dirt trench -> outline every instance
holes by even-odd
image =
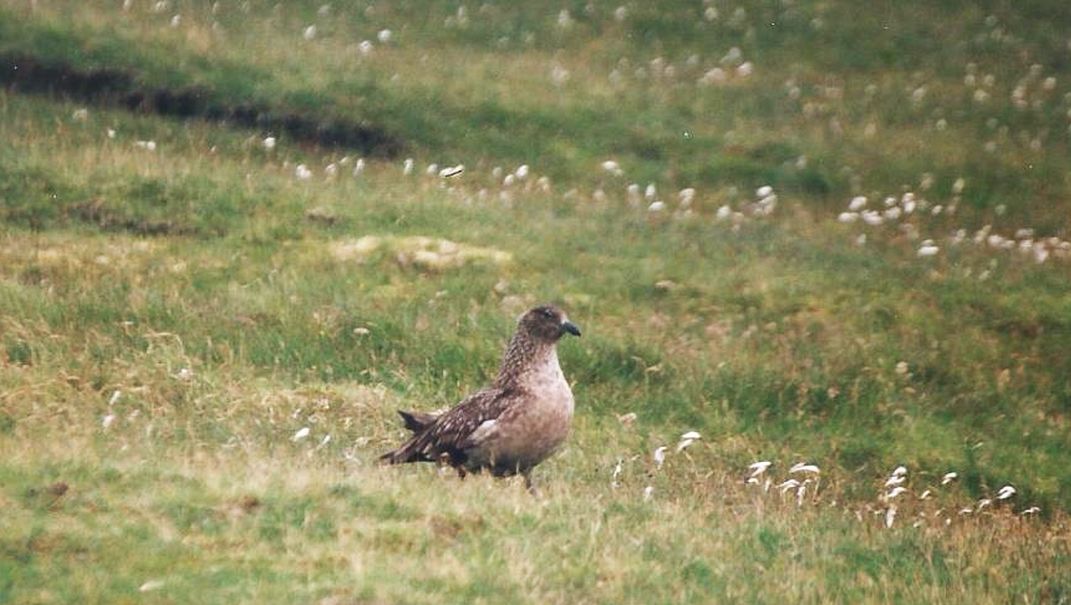
[[[219,101],[210,89],[199,87],[165,88],[145,88],[132,73],[111,68],[79,69],[66,64],[45,62],[31,56],[0,56],[0,83],[13,93],[46,95],[55,98],[68,99],[104,107],[118,107],[132,112],[154,114],[183,119],[200,119],[233,127],[257,130],[264,134],[283,134],[297,141],[326,147],[349,149],[373,156],[394,157],[404,149],[403,142],[380,128],[368,124],[336,119],[324,119],[253,104],[227,104]]]

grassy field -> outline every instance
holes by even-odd
[[[1054,0],[1016,2],[674,1],[644,3],[268,2],[0,0],[0,566],[0,603],[628,603],[737,602],[1071,603],[1071,169],[1071,5]],[[541,301],[558,301],[585,332],[559,353],[578,403],[574,432],[563,451],[535,471],[544,496],[533,500],[518,483],[440,473],[433,467],[382,468],[375,459],[404,436],[394,410],[449,406],[490,379],[517,314]],[[694,429],[703,438],[678,450],[680,435]],[[749,482],[749,464],[773,463]],[[439,170],[461,164],[461,176],[439,177]]]

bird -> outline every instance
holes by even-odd
[[[434,413],[398,410],[406,428],[414,434],[397,448],[379,457],[385,463],[440,462],[454,468],[462,479],[469,473],[488,471],[497,478],[521,474],[529,492],[539,494],[531,479],[531,470],[555,452],[568,435],[574,410],[574,397],[559,364],[557,353],[557,342],[567,334],[579,337],[582,331],[556,306],[548,304],[531,308],[519,318],[515,331],[506,348],[497,376],[491,384],[466,397],[454,407],[442,413]]]

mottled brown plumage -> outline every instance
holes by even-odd
[[[556,352],[556,343],[566,332],[580,336],[580,330],[555,306],[535,307],[523,315],[505,353],[497,376],[492,384],[466,398],[453,408],[439,415],[416,412],[399,412],[413,436],[397,449],[381,457],[392,464],[425,461],[442,461],[457,469],[460,474],[488,470],[497,477],[521,473],[531,489],[529,471],[557,449],[568,435],[574,404],[572,392],[561,371]]]

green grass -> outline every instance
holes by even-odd
[[[139,88],[197,88],[213,103],[369,125],[403,143],[397,158],[327,147],[204,119],[180,120],[11,89],[0,92],[0,509],[0,603],[127,602],[927,602],[1066,602],[1071,596],[1068,538],[1071,297],[1068,254],[1050,243],[1048,260],[971,241],[983,224],[1005,238],[1028,226],[1036,238],[1067,239],[1070,51],[1058,24],[1066,6],[1041,1],[1022,5],[963,3],[769,3],[717,4],[718,18],[707,22],[697,2],[629,6],[624,22],[614,19],[615,2],[468,6],[465,24],[447,2],[337,3],[318,16],[319,3],[230,3],[184,2],[158,14],[138,1],[125,13],[116,3],[0,2],[0,53],[80,70],[119,69]],[[536,471],[545,497],[533,500],[516,484],[475,477],[462,482],[429,468],[380,468],[374,459],[402,437],[393,409],[449,406],[488,380],[519,312],[547,299],[561,303],[585,332],[559,349],[579,405],[575,429],[564,451]],[[836,222],[850,198],[866,194],[872,208],[910,191],[928,206],[878,228]],[[417,235],[506,254],[457,264],[417,255]],[[802,496],[776,488],[796,461],[815,461],[823,471]],[[885,527],[884,479],[900,463],[910,470],[891,529]],[[769,491],[744,482],[751,461],[774,460]],[[651,212],[625,188],[651,182],[668,209]],[[772,217],[753,216],[749,207],[764,184],[780,198]],[[719,61],[734,45],[755,68],[747,78]],[[424,173],[429,163],[466,165],[464,176],[446,181]],[[681,454],[673,446],[687,429],[704,437]],[[380,247],[360,255],[351,246],[364,236],[380,237]],[[507,187],[501,178],[523,163],[533,174]],[[703,86],[696,81],[720,65],[728,82]],[[1007,483],[1019,493],[978,510]],[[697,189],[691,209],[679,207],[677,190]],[[941,247],[932,259],[916,254],[925,238]],[[1017,108],[1011,91],[1024,84],[1028,106]],[[650,455],[663,444],[671,450],[660,469]],[[622,177],[599,168],[609,158],[621,163]],[[351,175],[358,155],[369,156],[365,172]],[[402,175],[404,157],[415,157],[415,175]],[[719,220],[724,204],[741,215]]]

